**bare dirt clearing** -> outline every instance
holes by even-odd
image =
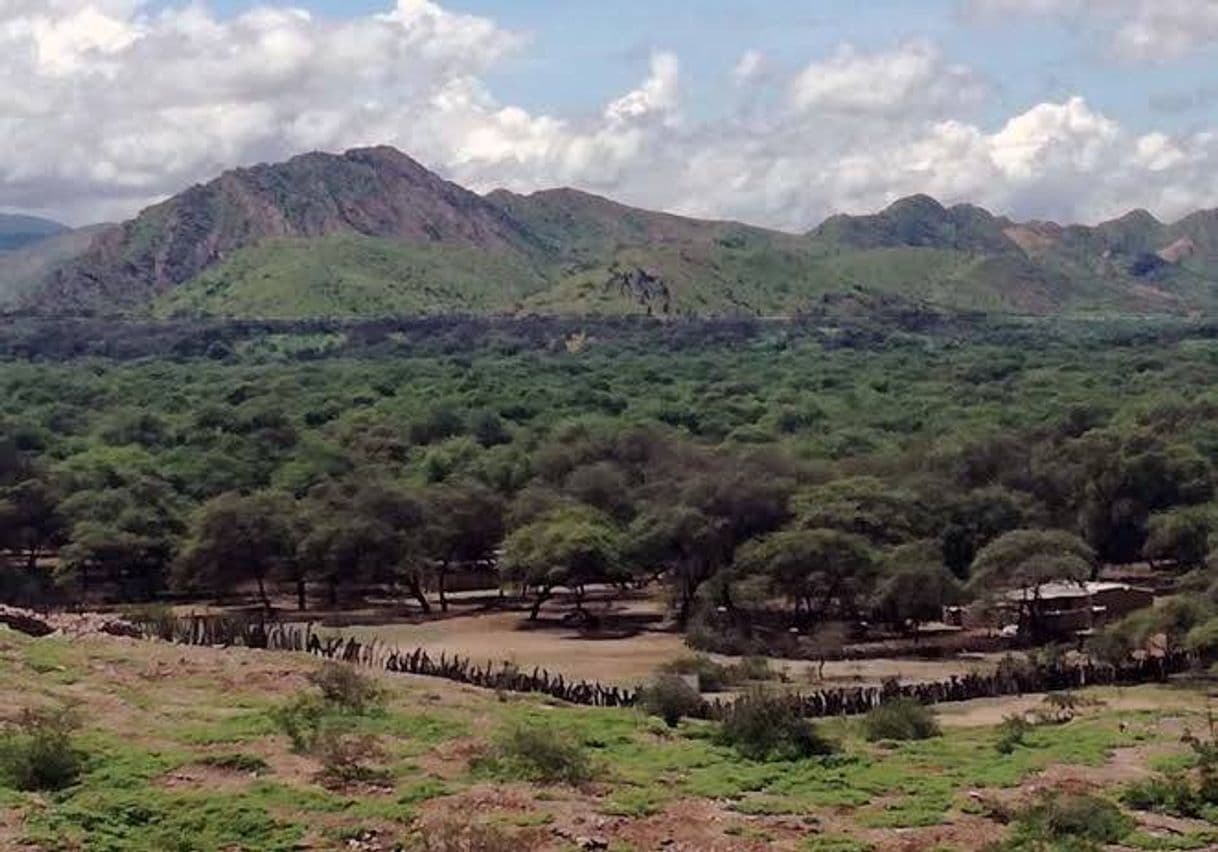
[[[642,630],[631,635],[601,637],[573,627],[532,625],[518,612],[496,612],[411,624],[362,625],[342,628],[339,632],[365,639],[374,638],[406,649],[423,648],[433,654],[459,655],[480,662],[510,662],[524,669],[543,668],[571,678],[630,686],[646,681],[661,665],[694,653],[678,633],[659,630]],[[936,660],[887,659],[829,662],[824,667],[824,685],[878,684],[891,677],[907,682],[940,680],[972,671],[992,669],[1000,655],[976,655],[954,659]],[[814,661],[770,660],[775,671],[788,671],[790,681],[798,686],[821,682],[815,677],[820,665]]]

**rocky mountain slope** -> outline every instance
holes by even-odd
[[[567,188],[520,195],[501,190],[482,197],[440,178],[400,152],[384,147],[354,150],[342,155],[307,154],[281,164],[234,170],[147,210],[131,221],[96,233],[82,250],[62,252],[46,269],[27,267],[17,287],[0,261],[0,299],[7,290],[23,307],[45,313],[209,314],[277,317],[454,312],[512,312],[791,315],[844,295],[880,296],[950,308],[1021,313],[1177,313],[1218,310],[1218,211],[1200,212],[1169,225],[1141,210],[1095,227],[1015,222],[969,204],[946,207],[923,195],[905,199],[872,216],[834,216],[806,235],[787,234],[735,223],[705,221],[642,210]]]

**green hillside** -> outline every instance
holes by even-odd
[[[268,317],[341,317],[460,312],[688,316],[789,316],[816,309],[828,299],[863,296],[860,305],[893,299],[939,309],[1036,315],[1177,314],[1208,313],[1218,308],[1218,213],[1203,210],[1170,225],[1141,210],[1096,226],[1013,221],[968,204],[947,207],[924,195],[899,200],[875,215],[836,215],[808,234],[783,233],[734,222],[702,220],[640,209],[568,188],[523,195],[501,190],[482,196],[444,180],[398,150],[375,147],[336,155],[313,153],[282,163],[235,170],[150,208],[134,219],[86,240],[44,240],[36,256],[7,261],[0,251],[0,299],[42,314]]]
[[[455,312],[504,312],[546,286],[543,278],[524,261],[510,254],[441,245],[417,245],[358,235],[337,235],[312,240],[292,239],[273,240],[239,250],[231,258],[157,300],[151,310],[157,316],[188,315],[283,317],[333,316],[338,317]]]

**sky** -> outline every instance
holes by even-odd
[[[1141,206],[1168,220],[1218,203],[1218,0],[545,0],[0,0],[0,210],[32,212],[75,224],[118,219],[229,168],[370,144],[393,144],[441,174],[478,191],[573,186],[641,206],[802,231],[836,212],[870,212],[913,192],[981,205],[1016,218],[1095,222]]]

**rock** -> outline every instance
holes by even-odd
[[[47,621],[28,611],[0,605],[0,623],[18,632],[38,638],[44,637],[54,633],[56,629]]]

